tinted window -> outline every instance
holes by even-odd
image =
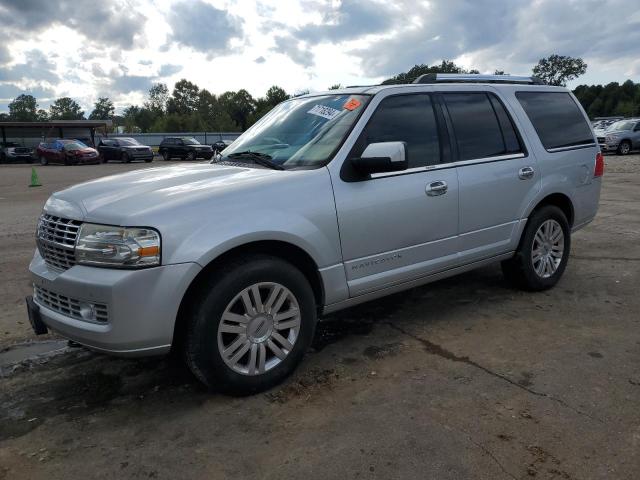
[[[559,92],[517,92],[516,96],[533,125],[542,143],[546,149],[575,146],[594,143],[592,132],[581,111],[569,93]]]
[[[403,141],[407,143],[407,155],[410,168],[440,163],[440,152],[438,131],[433,107],[430,96],[425,94],[405,95],[388,97],[381,102],[357,142],[352,153],[352,157],[359,157],[367,146],[372,143],[395,141]]]
[[[103,145],[108,147],[116,145],[116,142],[113,140],[103,140],[101,141],[102,145]]]
[[[452,93],[443,95],[448,112],[452,122],[458,148],[459,160],[465,160],[476,159],[507,154],[520,150],[512,125],[507,131],[507,135],[503,134],[499,121],[489,96],[485,93]],[[501,105],[496,100],[495,104],[502,109],[502,114],[506,117],[504,122],[506,128],[511,124]]]

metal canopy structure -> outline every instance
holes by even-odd
[[[107,128],[112,125],[112,120],[54,120],[45,122],[18,122],[14,121],[0,122],[0,138],[3,143],[7,143],[7,139],[21,139],[23,144],[25,139],[41,139],[53,137],[60,138],[72,138],[83,137],[90,138],[95,145],[95,137],[96,129],[103,129],[105,137],[107,134]]]

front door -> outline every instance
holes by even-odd
[[[446,268],[455,262],[457,254],[458,206],[458,182],[456,168],[429,171],[428,167],[440,164],[442,155],[439,138],[439,115],[429,93],[394,95],[374,99],[370,107],[376,109],[349,154],[349,158],[358,157],[370,143],[397,141],[406,141],[409,166],[407,171],[373,174],[368,179],[349,175],[350,162],[347,158],[341,172],[332,171],[334,190],[343,256],[350,296],[355,296],[412,280]]]

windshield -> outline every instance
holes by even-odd
[[[633,127],[635,122],[629,121],[622,121],[614,123],[611,127],[610,130],[617,131],[629,130]]]
[[[269,155],[273,163],[280,164],[283,168],[306,167],[319,167],[325,165],[338,148],[365,107],[369,97],[364,95],[353,95],[343,94],[296,98],[282,103],[277,106],[224,150],[223,160],[228,159],[234,161],[238,159],[229,156],[246,152],[253,152]]]
[[[132,138],[118,138],[117,141],[118,141],[120,145],[127,146],[133,146],[140,145],[140,143],[136,140]]]
[[[200,141],[199,143],[195,138],[189,137],[183,137],[182,140],[183,141],[185,145],[200,145]]]
[[[80,142],[71,142],[67,143],[64,143],[63,148],[68,151],[73,150],[77,150],[81,149],[88,148],[86,145]]]

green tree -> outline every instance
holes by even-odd
[[[126,133],[136,133],[142,130],[137,126],[137,117],[141,110],[139,106],[135,105],[131,105],[123,110],[124,129]]]
[[[587,64],[580,58],[576,58],[568,56],[563,56],[555,54],[548,57],[540,59],[537,65],[533,69],[533,75],[541,79],[550,85],[561,86],[565,86],[568,81],[575,79],[584,74],[587,69]]]
[[[382,82],[382,84],[401,84],[412,83],[417,78],[422,75],[432,73],[478,73],[477,70],[466,71],[465,69],[457,65],[452,61],[442,60],[441,64],[430,66],[427,64],[414,65],[409,71],[398,74],[393,77]]]
[[[195,84],[185,79],[182,79],[175,84],[172,94],[167,103],[167,113],[188,114],[192,113],[196,110],[198,102],[199,87]]]
[[[17,97],[8,105],[9,109],[9,118],[14,121],[37,121],[37,109],[38,105],[36,99],[32,95],[22,94]]]
[[[242,89],[237,92],[226,92],[220,95],[219,99],[223,107],[236,125],[238,127],[243,131],[249,126],[252,115],[255,111],[256,105],[254,98],[250,95],[248,91]]]
[[[114,103],[107,97],[99,97],[97,101],[94,104],[94,108],[89,117],[90,120],[107,120],[112,119],[115,113]]]
[[[82,111],[79,104],[69,97],[63,97],[54,101],[54,103],[50,105],[49,114],[51,120],[80,120],[84,119],[84,111]]]
[[[160,115],[166,112],[167,104],[170,97],[168,88],[166,84],[162,83],[153,84],[149,91],[148,95],[148,99],[144,106],[157,115]]]
[[[337,84],[332,85],[327,89],[330,90],[335,90],[343,88],[341,87],[343,86],[339,83]]]

